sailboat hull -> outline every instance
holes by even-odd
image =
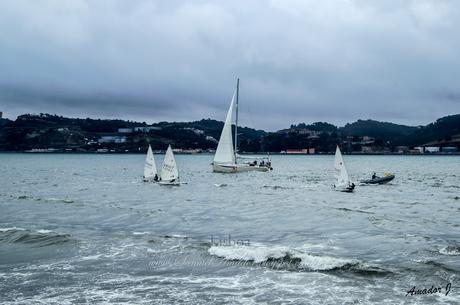
[[[368,184],[384,184],[389,182],[391,181],[396,177],[393,175],[388,175],[388,176],[373,178],[375,179],[362,180],[361,183]]]
[[[335,186],[334,184],[334,188],[336,191],[350,193],[354,192],[354,188],[355,188],[354,184],[350,185],[345,185]]]
[[[162,181],[158,182],[159,185],[168,186],[179,186],[180,184],[180,182],[178,181]]]
[[[248,172],[253,171],[266,172],[272,170],[272,168],[271,167],[263,166],[251,166],[247,164],[213,164],[213,172],[222,173],[229,173]]]

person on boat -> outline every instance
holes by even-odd
[[[372,179],[376,179],[377,177],[376,173],[374,172],[372,176]]]
[[[264,166],[265,164],[265,163],[263,159],[260,163],[260,166]]]
[[[159,178],[157,174],[156,173],[153,180],[156,182],[160,181],[159,180]]]
[[[348,184],[347,190],[349,191],[353,191],[355,187],[355,184],[352,182]]]

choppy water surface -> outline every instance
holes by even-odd
[[[270,173],[214,174],[210,170],[211,155],[177,156],[181,179],[188,183],[174,188],[141,182],[144,155],[55,155],[0,154],[0,304],[7,304],[177,304],[253,304],[258,303],[289,304],[459,304],[460,297],[460,157],[360,156],[345,156],[350,173],[355,180],[377,172],[391,171],[397,175],[392,184],[378,186],[359,186],[354,194],[331,191],[333,156],[273,156],[274,171]],[[419,288],[444,287],[450,282],[453,286],[449,294],[406,296],[406,291],[415,286]],[[156,155],[158,166],[162,157]]]

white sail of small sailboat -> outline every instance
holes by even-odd
[[[336,172],[336,176],[337,180],[336,184],[334,186],[336,190],[346,192],[351,192],[354,190],[355,184],[350,181],[347,169],[344,162],[340,148],[337,146],[335,154],[334,163],[334,168]]]
[[[179,179],[179,175],[177,166],[171,146],[169,145],[165,155],[161,171],[160,179],[162,180],[158,183],[165,185],[178,185],[180,184]]]
[[[223,164],[228,164],[230,165],[235,164],[236,158],[233,146],[232,133],[232,120],[236,91],[232,99],[221,134],[215,154],[214,159],[214,163]]]
[[[158,178],[156,165],[154,157],[153,152],[150,145],[149,145],[146,157],[144,168],[144,173],[143,177],[144,181],[158,181]]]
[[[237,155],[238,149],[237,141],[238,133],[238,108],[239,86],[239,79],[237,79],[237,83],[236,90],[233,96],[227,113],[226,118],[212,164],[214,172],[229,173],[251,171],[268,171],[272,169],[270,159],[266,157],[262,158],[250,158],[250,161],[238,162],[239,156]],[[233,140],[232,133],[233,113],[235,110],[235,129],[234,138]]]

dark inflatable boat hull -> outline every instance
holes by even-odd
[[[393,175],[387,175],[389,176],[380,177],[373,179],[366,180],[362,180],[361,183],[368,184],[384,184],[389,182],[393,180],[396,177]]]

